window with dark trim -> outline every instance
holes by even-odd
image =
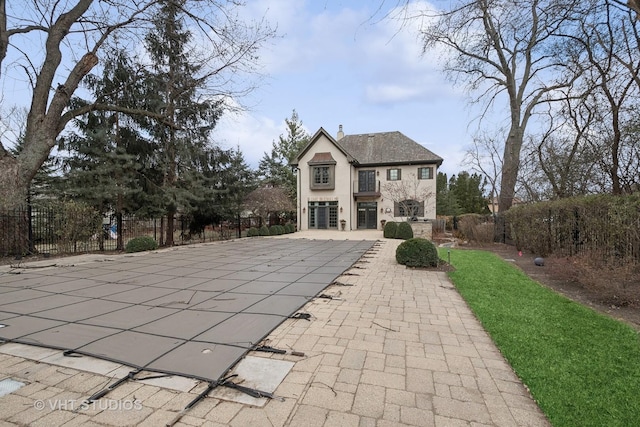
[[[314,157],[308,162],[310,175],[310,180],[309,184],[311,190],[331,190],[335,188],[335,168],[336,162],[330,153],[326,152],[324,153],[315,153]]]
[[[420,202],[415,200],[406,200],[399,202],[394,202],[394,217],[424,217],[424,202]]]
[[[309,229],[338,229],[338,201],[332,201],[330,202],[309,202],[308,206],[309,216]]]
[[[376,170],[359,170],[358,173],[358,192],[375,192],[377,188],[376,187]]]
[[[422,180],[427,179],[433,179],[433,168],[431,167],[422,167],[418,168],[418,179]]]
[[[320,186],[323,185],[328,185],[330,181],[330,177],[329,166],[317,166],[313,168],[313,177],[314,185]]]
[[[393,169],[387,169],[387,181],[396,181],[401,180],[401,169],[395,168]]]

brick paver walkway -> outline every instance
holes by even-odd
[[[296,363],[274,394],[285,399],[268,401],[262,408],[208,397],[186,412],[176,425],[181,426],[488,426],[549,426],[544,416],[444,273],[406,269],[395,262],[394,254],[399,241],[383,239],[367,255],[324,293],[341,299],[315,299],[302,310],[312,315],[312,321],[288,319],[270,335],[268,345],[304,353],[304,357],[253,352],[252,356],[289,360]],[[8,377],[28,384],[0,399],[0,427],[13,425],[48,426],[120,426],[127,425],[158,426],[170,422],[207,384],[198,384],[188,392],[180,392],[132,381],[126,382],[89,407],[76,408],[81,401],[114,381],[106,376],[48,364],[0,353],[0,380]]]

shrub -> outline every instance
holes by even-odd
[[[101,232],[102,215],[92,207],[81,202],[69,201],[62,201],[53,205],[55,212],[55,234],[58,239],[58,249],[62,252],[73,252],[77,242],[88,242],[92,236],[99,236]]]
[[[469,241],[478,241],[476,233],[478,226],[487,222],[488,218],[486,215],[474,214],[465,214],[458,217],[458,233],[457,237],[463,238]]]
[[[269,227],[269,233],[271,236],[280,235],[284,234],[284,227],[280,225],[273,225]]]
[[[125,252],[129,253],[145,251],[150,250],[154,250],[158,248],[158,244],[152,237],[148,236],[144,236],[138,237],[133,238],[127,243],[125,248]]]
[[[493,223],[483,223],[485,224],[480,224],[474,227],[473,232],[475,241],[479,243],[493,243],[494,239],[494,228],[495,228]]]
[[[247,233],[247,237],[254,237],[259,236],[259,231],[257,227],[252,227],[248,229]]]
[[[262,236],[268,236],[270,235],[269,228],[265,225],[264,225],[260,227],[259,231],[259,235]]]
[[[383,237],[388,238],[395,238],[396,233],[397,229],[397,223],[392,221],[388,221],[390,222],[386,222],[383,231]]]
[[[289,223],[285,225],[285,233],[294,233],[295,231],[295,226],[291,223]]]
[[[437,250],[434,244],[429,240],[421,238],[410,238],[399,245],[396,251],[396,261],[401,264],[411,267],[437,267],[439,258]]]
[[[397,227],[395,238],[399,239],[406,240],[413,238],[413,231],[410,224],[407,222],[400,222]]]

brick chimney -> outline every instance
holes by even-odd
[[[337,135],[337,140],[339,140],[343,138],[344,137],[343,126],[344,125],[339,125],[339,129]]]

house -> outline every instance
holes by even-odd
[[[491,198],[491,202],[488,204],[488,208],[491,213],[495,215],[499,212],[499,197],[495,196]],[[512,201],[512,206],[516,206],[524,203],[524,201],[523,200],[516,197],[514,197]]]
[[[443,159],[398,131],[368,134],[344,135],[341,124],[335,139],[321,127],[294,159],[293,166],[297,167],[297,194],[298,230],[317,229],[382,229],[382,221],[401,221],[410,218],[419,220],[436,218],[436,183],[437,169],[442,163]]]

